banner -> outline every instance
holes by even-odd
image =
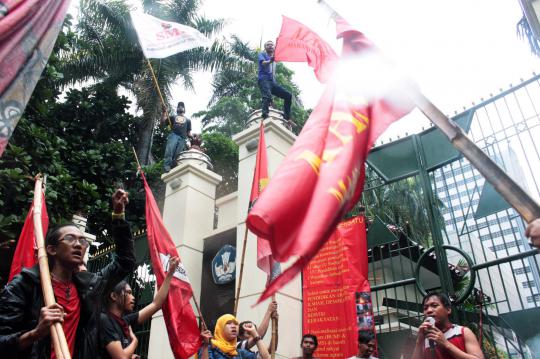
[[[173,22],[163,20],[139,11],[130,13],[133,25],[136,31],[143,52],[146,58],[164,58],[175,54],[179,52],[186,51],[198,47],[209,47],[211,43],[209,39],[196,29],[191,27]]]
[[[22,269],[31,267],[38,263],[37,256],[37,249],[35,239],[33,217],[34,209],[33,202],[26,218],[20,235],[17,243],[12,262],[8,281],[11,281]],[[49,220],[44,193],[42,191],[42,200],[41,217],[43,233],[46,234],[48,230]]]
[[[367,250],[365,220],[363,216],[359,216],[340,223],[322,248],[303,270],[303,333],[310,333],[317,336],[319,344],[316,355],[321,358],[348,358],[356,355],[358,351],[358,325],[356,292],[364,292],[367,275]]]
[[[39,79],[51,53],[65,17],[69,4],[69,0],[0,0],[0,155],[1,157],[13,132]]]
[[[176,269],[173,280],[170,285],[169,293],[162,307],[163,315],[169,338],[170,345],[175,358],[186,359],[196,353],[202,343],[196,318],[190,303],[193,293],[184,266],[180,263]],[[168,268],[169,258],[179,256],[175,245],[162,220],[160,212],[150,188],[142,171],[141,176],[144,184],[146,199],[145,215],[146,215],[148,245],[153,269],[158,287],[162,285]]]

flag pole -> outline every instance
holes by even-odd
[[[168,107],[165,102],[164,98],[160,89],[157,78],[154,71],[153,67],[149,59],[145,57],[146,61],[151,73],[153,80],[155,86],[163,106],[163,107],[167,108]],[[170,128],[172,129],[172,124],[169,117],[167,117]]]
[[[45,306],[49,306],[56,303],[52,286],[47,254],[45,247],[41,216],[42,202],[42,195],[43,177],[39,173],[36,177],[34,192],[34,210],[33,215],[34,231],[37,249],[41,283]],[[51,327],[51,334],[54,350],[58,359],[70,359],[71,357],[64,331],[61,323],[55,322]]]
[[[245,231],[244,235],[242,252],[241,261],[240,271],[238,285],[235,300],[233,315],[236,316],[238,307],[239,297],[240,294],[243,275],[244,265],[245,256],[247,243],[248,229],[246,223],[245,227]]]
[[[530,223],[535,219],[540,217],[540,205],[528,194],[502,169],[466,135],[463,131],[454,121],[449,118],[427,98],[417,90],[411,88],[407,93],[411,99],[424,115],[438,128],[443,132],[450,142],[482,175],[495,189],[523,218],[526,222]],[[323,0],[315,0],[328,10],[333,18],[339,15],[330,5]]]
[[[271,346],[271,359],[275,359],[276,353],[276,344],[277,332],[278,328],[277,327],[278,323],[276,318],[272,316],[272,327]],[[271,298],[272,302],[276,300],[276,297],[274,293]]]

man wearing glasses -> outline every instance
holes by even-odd
[[[0,353],[7,358],[51,358],[50,326],[56,322],[62,323],[72,358],[97,358],[99,354],[97,336],[99,317],[101,310],[101,298],[105,290],[113,287],[135,268],[135,260],[131,230],[125,219],[124,209],[128,201],[128,193],[118,189],[113,196],[113,208],[111,232],[116,244],[116,255],[113,261],[98,273],[93,273],[79,270],[89,245],[83,233],[73,224],[67,224],[51,229],[47,234],[45,241],[54,293],[57,303],[45,308],[41,287],[40,275],[38,266],[22,270],[5,288],[0,295]]]

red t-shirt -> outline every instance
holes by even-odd
[[[453,324],[444,334],[444,335],[448,342],[449,342],[465,353],[466,353],[465,345],[464,332],[464,327]],[[435,351],[434,349],[436,359],[449,359],[453,358],[449,356],[435,344]],[[432,357],[428,339],[425,339],[424,354],[423,358],[431,359]]]
[[[80,317],[80,301],[76,287],[72,282],[65,283],[52,278],[52,284],[57,303],[62,306],[66,315],[64,318],[63,328],[72,358],[74,355],[77,329]],[[57,359],[53,348],[51,345],[51,359]]]

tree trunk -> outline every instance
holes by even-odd
[[[140,125],[138,131],[138,136],[139,140],[137,146],[137,154],[139,158],[141,165],[147,165],[152,164],[155,162],[151,152],[154,130],[154,117],[144,115],[144,121]]]

